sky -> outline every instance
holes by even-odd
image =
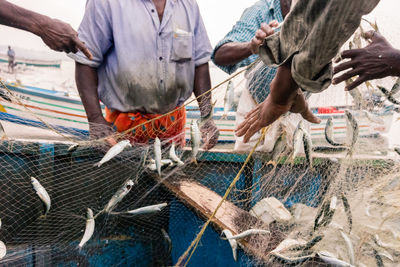
[[[245,8],[250,6],[257,0],[197,0],[208,32],[211,43],[214,45],[228,32],[240,17]],[[86,0],[10,0],[10,2],[45,15],[62,20],[70,24],[73,28],[77,29],[83,16]],[[400,5],[400,1],[396,0],[382,0],[378,6],[369,17],[378,19],[378,24],[382,25],[382,31],[389,40],[400,47],[400,29],[398,19],[398,12]],[[3,26],[0,26],[0,45],[10,45],[35,50],[44,51],[49,50],[40,39],[32,34],[19,30]]]

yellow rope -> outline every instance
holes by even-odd
[[[180,267],[182,263],[188,255],[191,250],[190,256],[185,263],[184,266],[187,266],[197,247],[206,229],[228,196],[239,179],[246,166],[250,160],[256,149],[260,143],[264,138],[270,127],[268,126],[269,127],[263,129],[261,137],[260,137],[255,145],[252,149],[243,165],[238,173],[226,191],[222,199],[216,208],[207,221],[204,225],[199,233],[185,252],[179,259],[176,265]]]

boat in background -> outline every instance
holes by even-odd
[[[47,67],[60,68],[61,66],[61,60],[43,60],[29,59],[16,57],[15,62],[16,64],[29,66],[42,67]],[[0,62],[7,63],[8,63],[8,56],[6,55],[0,55]]]
[[[67,93],[11,83],[7,83],[8,91],[2,88],[0,92],[0,103],[4,108],[0,114],[0,120],[5,120],[21,124],[38,127],[47,127],[37,118],[40,118],[48,124],[64,133],[80,136],[88,136],[88,124],[85,111],[79,96],[71,96]],[[346,122],[344,110],[351,108],[347,106],[340,106],[336,107],[323,107],[313,108],[313,113],[323,121],[319,124],[310,124],[310,132],[314,146],[328,146],[324,134],[326,122],[330,117],[333,117],[334,129],[334,138],[339,141],[345,139],[346,135]],[[359,124],[361,138],[376,138],[389,131],[393,117],[393,106],[388,106],[380,109],[380,112],[374,112],[373,116],[377,117],[379,123],[370,120],[363,111],[353,111],[356,118]],[[234,132],[235,128],[235,111],[228,112],[228,116],[224,117],[224,112],[222,107],[215,107],[213,119],[220,130],[220,134],[219,143],[235,143],[235,137]],[[196,120],[200,118],[200,113],[197,106],[187,106],[186,139],[190,140],[190,124],[192,120]],[[14,100],[10,95],[10,91],[16,97],[19,101]],[[104,114],[104,105],[102,105],[103,112]]]

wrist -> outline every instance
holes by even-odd
[[[400,50],[396,49],[393,49],[393,50],[390,57],[392,59],[392,63],[390,67],[391,67],[392,71],[392,75],[400,77]]]
[[[30,23],[28,27],[29,27],[28,31],[32,32],[32,33],[41,37],[42,37],[43,33],[47,30],[49,24],[51,24],[51,20],[49,17],[45,16],[33,16],[32,23]]]
[[[107,123],[107,122],[103,116],[102,114],[90,114],[92,115],[88,115],[88,119],[89,123],[103,124]]]

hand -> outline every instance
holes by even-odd
[[[260,46],[262,45],[266,37],[267,37],[273,34],[275,32],[274,31],[273,27],[277,27],[278,26],[278,22],[276,21],[272,21],[268,24],[264,23],[261,24],[261,28],[257,30],[257,31],[250,43],[250,49],[253,54],[258,54]]]
[[[212,120],[207,121],[200,129],[201,134],[203,143],[204,143],[203,148],[203,149],[208,150],[212,148],[217,144],[219,136],[219,130],[215,124],[214,120],[210,119]]]
[[[290,61],[287,65],[283,65],[278,68],[278,71],[270,86],[270,93],[265,101],[247,114],[244,121],[236,128],[236,136],[244,136],[244,141],[246,144],[254,134],[263,128],[271,124],[288,111],[301,114],[303,118],[313,123],[320,123],[320,119],[314,116],[310,110],[303,94],[294,80],[291,75]]]
[[[40,28],[38,34],[42,39],[46,45],[47,45],[52,49],[58,51],[63,51],[67,53],[77,53],[79,49],[88,59],[92,60],[92,55],[88,49],[83,42],[79,40],[77,32],[68,24],[56,19],[49,19],[44,22]]]
[[[112,146],[116,144],[116,140],[112,137],[114,133],[114,132],[111,127],[111,124],[107,122],[104,118],[101,118],[95,121],[89,122],[89,128],[90,138],[91,140],[95,140],[103,138],[106,138],[106,141]]]
[[[334,74],[350,69],[352,69],[333,80],[333,84],[338,84],[355,76],[359,76],[354,82],[350,83],[346,86],[345,90],[351,90],[363,83],[369,80],[383,78],[389,76],[397,76],[400,72],[400,51],[393,48],[385,38],[375,31],[368,31],[364,36],[367,40],[371,40],[370,44],[364,48],[360,49],[347,50],[342,53],[339,59],[336,63],[344,58],[348,58],[352,60],[340,64],[334,68]]]

